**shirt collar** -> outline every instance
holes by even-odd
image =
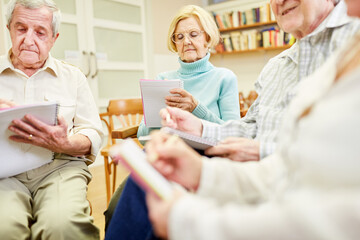
[[[12,50],[13,49],[10,49],[7,54],[8,55],[1,56],[0,61],[0,74],[7,69],[15,70],[15,69],[11,61],[10,57]],[[58,74],[58,69],[55,63],[55,61],[49,52],[49,56],[44,65],[39,71],[48,71],[57,76]]]

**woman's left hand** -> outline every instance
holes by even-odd
[[[196,107],[198,104],[198,102],[190,93],[183,89],[177,88],[170,90],[171,95],[172,94],[176,94],[178,96],[166,96],[165,100],[167,105],[172,107],[176,107],[182,109],[186,111],[193,112],[193,111]]]

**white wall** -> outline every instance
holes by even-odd
[[[5,35],[4,31],[4,29],[3,25],[4,27],[2,12],[2,7],[0,3],[0,55],[6,54],[5,53],[5,47],[4,40],[5,38],[4,33]]]
[[[236,75],[238,79],[238,85],[239,91],[242,91],[246,96],[250,90],[254,90],[254,84],[262,69],[268,61],[268,60],[281,52],[281,50],[276,50],[272,51],[263,51],[257,52],[243,53],[223,55],[217,55],[211,56],[210,60],[215,66],[220,67],[225,67],[233,71]]]
[[[149,24],[148,25],[148,35],[150,39],[152,48],[152,52],[149,53],[150,60],[149,63],[151,64],[149,76],[150,78],[154,78],[158,73],[165,71],[174,70],[179,67],[177,54],[170,52],[167,48],[167,36],[169,27],[172,19],[178,10],[183,6],[191,4],[202,6],[202,0],[171,0],[173,1],[165,0],[147,0],[147,4],[148,9],[147,11]]]

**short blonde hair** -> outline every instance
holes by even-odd
[[[186,5],[180,9],[171,22],[168,34],[168,39],[167,41],[168,49],[173,52],[178,52],[175,43],[171,40],[173,33],[174,33],[178,23],[182,20],[186,19],[190,17],[194,17],[199,23],[202,27],[206,35],[206,39],[208,43],[208,47],[213,47],[218,44],[220,39],[220,35],[219,30],[213,18],[207,11],[200,7],[195,5]]]

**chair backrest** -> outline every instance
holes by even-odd
[[[253,91],[250,91],[248,96],[249,97],[245,98],[242,92],[239,92],[239,96],[240,112],[240,116],[243,117],[245,116],[248,110],[253,103],[256,99],[258,95],[256,92],[257,91],[251,90]]]
[[[108,139],[108,144],[114,144],[116,140],[111,138],[111,132],[116,128],[128,127],[133,126],[139,125],[143,116],[143,112],[142,101],[139,97],[139,99],[118,99],[110,100],[107,109],[107,113],[100,113],[100,117],[106,124],[109,132]]]
[[[244,96],[242,92],[239,92],[239,99],[240,113],[240,117],[243,117],[244,115],[244,111],[248,109],[245,107],[245,100]]]
[[[257,95],[256,91],[252,90],[251,92],[250,90],[248,97],[247,96],[246,101],[249,108],[251,106],[258,96],[258,93]]]

